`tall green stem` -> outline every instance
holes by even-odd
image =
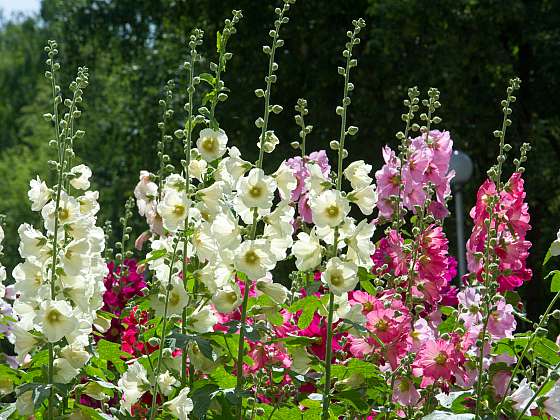
[[[361,18],[357,21],[354,21],[354,31],[349,34],[349,40],[346,44],[346,48],[343,55],[346,57],[346,65],[344,71],[344,82],[342,106],[337,108],[337,112],[341,117],[340,131],[338,145],[338,156],[337,169],[336,188],[339,192],[342,187],[343,165],[343,161],[345,157],[345,140],[348,133],[346,128],[347,110],[350,103],[350,99],[348,95],[350,90],[350,69],[356,65],[356,60],[352,60],[352,52],[353,48],[356,43],[357,35],[365,23]],[[322,417],[323,420],[328,420],[329,416],[331,385],[332,345],[333,334],[332,330],[334,307],[334,294],[329,291],[329,302],[327,322],[327,336],[325,360],[325,381],[323,390]],[[334,232],[334,238],[332,252],[332,256],[336,256],[338,252],[339,231],[337,225]]]
[[[289,2],[285,1],[284,5],[278,14],[278,18],[275,22],[275,29],[271,36],[272,38],[272,47],[270,47],[268,69],[268,73],[265,79],[266,83],[266,90],[264,93],[264,111],[261,123],[261,134],[259,140],[260,144],[259,153],[259,157],[256,165],[258,169],[262,169],[264,156],[264,144],[266,140],[266,135],[268,127],[268,122],[271,109],[270,104],[271,89],[272,85],[276,80],[275,72],[277,65],[274,60],[277,47],[282,45],[283,41],[279,40],[280,26],[288,20],[283,16],[290,8]],[[247,318],[247,308],[249,296],[250,281],[246,279],[241,311],[237,359],[236,392],[240,392],[243,388],[244,384],[243,367],[243,360],[245,351],[245,326]],[[255,241],[257,234],[258,212],[257,208],[253,208],[253,219],[249,239]],[[240,408],[240,418],[242,414],[242,410]]]
[[[179,240],[174,243],[171,260],[168,281],[166,288],[164,306],[164,310],[162,318],[162,330],[159,342],[159,349],[157,363],[153,374],[152,397],[150,412],[150,420],[154,419],[157,410],[156,405],[158,390],[158,379],[160,374],[163,355],[163,351],[165,347],[165,336],[166,334],[168,309],[170,293],[172,286],[173,267],[176,257]]]

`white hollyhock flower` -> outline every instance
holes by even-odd
[[[362,189],[366,187],[371,184],[372,178],[368,176],[372,169],[372,165],[366,164],[363,160],[359,160],[351,163],[344,171],[344,176],[351,182],[352,189],[357,190]]]
[[[295,210],[294,207],[290,206],[287,201],[282,201],[274,211],[265,217],[265,224],[263,237],[270,241],[270,249],[276,260],[279,261],[286,258],[287,249],[291,247],[293,243],[292,237],[294,230],[292,222],[295,214]]]
[[[22,358],[29,353],[34,349],[38,342],[35,336],[30,333],[16,324],[13,327],[13,333],[15,337],[15,351],[18,356]]]
[[[80,206],[80,213],[84,216],[93,216],[99,212],[100,206],[98,202],[99,196],[99,191],[86,191],[82,196],[78,197],[78,201]]]
[[[188,167],[189,171],[189,176],[195,178],[201,182],[203,181],[204,174],[206,176],[208,165],[205,160],[196,159],[192,159],[189,163]]]
[[[307,165],[307,169],[309,174],[305,181],[305,186],[312,196],[318,195],[326,189],[330,184],[330,182],[326,175],[323,172],[320,166],[316,163],[309,162]]]
[[[139,181],[134,190],[134,194],[136,198],[137,202],[138,211],[141,216],[146,215],[149,209],[150,205],[158,196],[158,185],[151,180],[155,177],[150,173],[148,171],[142,170],[139,177]]]
[[[163,191],[164,196],[169,190],[173,190],[177,192],[181,192],[181,191],[185,190],[186,185],[186,181],[184,177],[179,174],[172,173],[165,179]]]
[[[13,305],[14,313],[18,316],[18,320],[17,325],[27,331],[33,330],[34,326],[34,321],[36,317],[39,304],[42,300],[50,299],[50,289],[46,294],[44,290],[39,289],[39,295],[37,299],[33,299],[29,304],[21,300],[23,299],[16,299]]]
[[[211,232],[218,244],[220,248],[235,248],[240,245],[241,240],[240,229],[238,223],[229,211],[223,213],[217,214],[212,223],[211,228]]]
[[[218,245],[211,231],[211,226],[207,223],[205,223],[193,232],[192,239],[192,244],[194,248],[196,254],[201,261],[215,261],[218,253]]]
[[[205,161],[211,162],[223,156],[226,152],[228,139],[227,136],[223,130],[217,131],[206,127],[205,129],[201,130],[197,142],[197,150]]]
[[[377,202],[377,196],[376,187],[374,183],[361,189],[352,191],[349,195],[348,198],[360,208],[361,212],[365,215],[369,215],[372,213],[375,206]]]
[[[91,356],[84,348],[84,347],[77,344],[73,343],[62,348],[60,353],[63,358],[67,360],[72,367],[76,369],[80,369],[87,363]]]
[[[145,369],[138,361],[134,361],[134,363],[128,367],[128,369],[118,381],[118,387],[122,394],[121,408],[125,409],[130,415],[132,405],[134,405],[150,387],[150,383],[147,378],[147,373]]]
[[[204,285],[210,294],[213,294],[219,289],[230,283],[233,279],[234,275],[231,268],[223,264],[220,263],[215,265],[209,264],[205,265],[197,274],[199,279]]]
[[[12,275],[16,281],[15,287],[21,299],[29,300],[37,297],[37,291],[45,282],[44,274],[40,265],[36,263],[36,259],[29,259],[24,262],[17,265],[13,270]]]
[[[282,162],[277,171],[273,175],[276,181],[280,195],[282,200],[290,200],[292,192],[297,186],[297,180],[294,174],[292,169],[285,163],[287,162]]]
[[[179,381],[168,371],[166,371],[158,376],[158,385],[159,389],[163,395],[167,396],[171,394],[174,388],[173,387],[178,385]]]
[[[260,239],[252,241],[247,241],[241,244],[239,248],[237,249],[235,257],[235,266],[237,270],[246,274],[249,279],[254,280],[265,276],[266,273],[274,268],[276,262],[270,251],[270,245],[266,240]]]
[[[51,192],[43,180],[42,182],[38,175],[37,178],[30,181],[30,189],[28,192],[28,197],[32,204],[31,209],[34,211],[40,211],[44,206],[51,198]]]
[[[74,224],[78,219],[82,217],[80,210],[80,204],[76,198],[68,195],[63,191],[61,195],[58,211],[59,228]],[[54,232],[55,223],[56,205],[55,201],[51,201],[43,207],[41,212],[44,222],[44,226],[50,233]]]
[[[534,392],[531,388],[525,377],[520,383],[518,388],[509,396],[513,402],[512,406],[515,410],[520,411],[524,409],[527,404],[534,396]],[[533,401],[528,409],[529,410],[537,408],[537,404]]]
[[[256,289],[269,297],[278,304],[282,304],[287,300],[288,290],[282,285],[277,283],[273,283],[270,278],[265,277],[256,281]]]
[[[550,247],[550,252],[552,256],[556,256],[560,255],[560,229],[557,233],[557,239],[554,241],[552,243]]]
[[[88,263],[90,259],[89,254],[90,247],[87,239],[81,239],[77,241],[73,239],[65,248],[62,254],[61,262],[65,273],[71,276],[75,276],[88,270]]]
[[[174,416],[180,420],[188,420],[189,413],[194,409],[194,405],[192,400],[187,396],[190,390],[188,387],[184,387],[175,398],[165,403],[164,402],[164,407],[171,412]]]
[[[63,358],[56,358],[53,363],[54,371],[54,381],[57,383],[62,383],[66,384],[72,381],[79,373],[79,369],[74,368],[67,359]]]
[[[189,206],[190,202],[185,192],[178,192],[174,190],[168,190],[165,195],[162,201],[158,204],[157,209],[163,220],[163,225],[168,231],[173,232],[183,228],[185,220],[187,216],[187,207]]]
[[[546,398],[543,404],[546,412],[550,416],[555,419],[560,419],[560,382],[556,382],[552,389],[545,395]]]
[[[87,166],[82,164],[71,168],[70,173],[75,176],[70,181],[70,185],[75,188],[81,190],[88,190],[90,187],[90,183],[89,179],[92,175],[92,170]]]
[[[375,231],[375,226],[373,223],[369,223],[364,219],[355,227],[351,235],[345,240],[348,246],[347,258],[357,265],[370,269],[373,264],[371,257],[375,251],[375,247],[371,239]]]
[[[209,215],[204,218],[212,218],[218,213],[222,212],[222,204],[221,204],[224,193],[223,191],[224,183],[220,181],[212,183],[214,184],[204,189],[198,190],[197,195],[203,204],[204,204],[203,211]]]
[[[339,225],[350,211],[350,207],[347,199],[343,197],[340,191],[334,190],[326,190],[319,195],[310,199],[310,205],[312,212],[313,221],[318,227],[322,227],[326,226],[335,227]]]
[[[171,281],[172,288],[169,292],[169,295],[167,307],[167,316],[174,315],[181,315],[184,307],[188,304],[189,298],[182,281],[179,277],[174,277]],[[152,297],[152,305],[158,316],[162,316],[165,309],[165,294],[160,294],[156,297]]]
[[[189,323],[193,328],[193,329],[199,333],[203,333],[212,332],[214,326],[219,321],[213,309],[208,305],[194,311],[189,319]]]
[[[212,302],[218,312],[223,313],[229,313],[236,309],[242,302],[241,293],[238,284],[233,283],[217,291],[212,297]]]
[[[270,176],[265,175],[263,170],[258,168],[253,168],[246,177],[240,178],[237,184],[237,193],[244,205],[250,208],[263,208],[267,209],[271,207],[276,187],[276,181]]]
[[[51,300],[47,301],[43,301],[34,321],[38,330],[43,333],[47,340],[52,343],[57,342],[67,335],[70,335],[78,325],[78,321],[74,315],[72,308],[67,301],[55,300]]]
[[[39,231],[35,229],[30,225],[26,223],[19,226],[18,231],[20,239],[19,252],[22,258],[27,259],[36,259],[39,263],[43,263],[46,259],[50,257],[50,253],[51,249],[47,242],[46,237]]]
[[[296,258],[296,267],[301,271],[309,271],[314,269],[321,263],[322,253],[322,248],[315,232],[315,228],[313,228],[309,234],[301,231],[298,235],[298,240],[292,245],[292,253]]]
[[[273,130],[268,130],[265,134],[265,140],[263,150],[267,153],[272,153],[277,145],[279,144],[279,140],[277,136],[275,135]],[[257,142],[257,145],[259,149],[261,148],[261,144],[262,136],[259,137],[259,142]]]
[[[327,263],[325,271],[322,274],[322,281],[328,285],[330,291],[339,296],[349,291],[353,290],[358,282],[357,267],[354,263],[342,261],[339,257],[332,257]]]
[[[229,149],[229,155],[220,161],[214,175],[215,180],[224,182],[228,187],[230,192],[233,188],[234,189],[240,177],[244,175],[246,171],[252,167],[251,163],[241,159],[241,154],[238,148],[234,146]]]

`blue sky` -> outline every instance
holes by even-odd
[[[38,12],[40,8],[40,0],[0,0],[0,8],[3,12],[6,17],[10,16],[14,12],[18,12],[31,13]]]

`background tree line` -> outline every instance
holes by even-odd
[[[274,101],[284,106],[284,112],[272,118],[271,125],[282,144],[265,164],[271,169],[295,152],[288,145],[297,135],[293,107],[300,96],[309,100],[309,123],[315,127],[309,139],[309,150],[328,148],[329,141],[336,137],[339,122],[334,111],[341,95],[341,82],[337,72],[346,31],[354,18],[364,17],[368,25],[358,52],[359,64],[352,76],[356,85],[349,120],[361,130],[349,145],[350,158],[370,161],[377,170],[381,165],[381,147],[386,144],[396,146],[395,133],[402,129],[402,103],[408,87],[416,85],[425,92],[431,85],[441,90],[443,127],[451,131],[456,147],[470,154],[475,163],[475,175],[466,189],[466,209],[472,206],[477,188],[495,158],[497,145],[491,133],[501,125],[500,102],[510,77],[519,76],[523,81],[508,136],[515,149],[529,139],[533,147],[525,176],[533,228],[531,232],[533,281],[522,288],[530,314],[538,313],[548,296],[548,286],[542,278],[541,261],[560,224],[560,178],[557,171],[560,158],[560,71],[560,4],[554,0],[367,0],[340,1],[300,0],[290,14],[291,21],[283,35],[286,45],[278,59],[280,67]],[[0,39],[0,210],[8,215],[6,266],[12,268],[17,262],[17,223],[34,219],[26,196],[30,177],[48,172],[50,128],[40,116],[49,111],[50,89],[44,78],[44,45],[50,37],[59,40],[66,87],[79,66],[84,65],[90,69],[90,85],[85,94],[85,112],[80,125],[88,133],[76,151],[94,171],[94,183],[100,192],[102,219],[117,221],[127,196],[131,196],[140,169],[156,170],[156,144],[160,134],[156,124],[162,117],[158,103],[167,80],[175,80],[175,120],[180,124],[185,96],[185,74],[181,66],[186,57],[186,39],[194,26],[205,29],[204,67],[215,58],[215,35],[233,9],[243,9],[244,18],[227,46],[235,53],[224,79],[231,90],[229,100],[221,106],[219,118],[231,141],[249,158],[256,158],[258,130],[253,126],[262,103],[254,97],[254,90],[263,87],[267,57],[261,52],[273,17],[274,1],[222,0],[42,0],[40,16],[1,20]],[[453,215],[446,223],[453,242]],[[138,217],[138,234],[143,224]]]

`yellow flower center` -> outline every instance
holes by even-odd
[[[176,292],[171,292],[170,295],[169,299],[169,303],[173,306],[177,306],[178,305],[180,301],[180,297],[178,293]]]
[[[444,352],[440,352],[435,358],[434,360],[436,364],[441,366],[445,365],[445,364],[447,360],[447,356]]]
[[[256,185],[249,189],[249,195],[254,198],[257,198],[261,196],[262,194],[262,189],[260,186],[256,186]]]
[[[51,309],[47,314],[46,319],[48,323],[53,324],[60,322],[62,315],[57,309]]]
[[[337,205],[330,205],[326,210],[327,215],[332,218],[334,218],[338,216],[340,211]]]
[[[70,213],[68,209],[66,208],[60,208],[59,211],[59,219],[62,221],[64,221],[68,219],[70,215]]]
[[[385,332],[388,330],[389,326],[388,322],[382,319],[380,319],[375,325],[375,327],[378,331]]]
[[[253,250],[249,250],[245,255],[245,257],[244,258],[246,263],[250,265],[255,265],[260,259],[256,252]]]
[[[204,137],[201,143],[202,150],[203,149],[207,152],[213,152],[215,148],[215,144],[216,140],[214,138],[210,137]]]
[[[333,272],[335,273],[331,274],[330,281],[333,286],[338,287],[342,285],[344,281],[344,279],[341,273],[339,272]]]
[[[174,213],[177,217],[181,217],[184,215],[185,211],[185,206],[180,204],[178,204],[174,206],[173,211],[173,215]]]
[[[234,304],[237,300],[237,295],[235,292],[231,291],[226,294],[226,299],[229,303]]]

